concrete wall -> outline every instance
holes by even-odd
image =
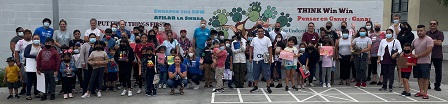
[[[437,0],[421,0],[420,5],[420,14],[419,23],[425,25],[429,25],[430,21],[433,20],[438,20],[439,22],[439,24],[438,29],[442,31],[448,31],[448,7],[445,7],[437,2]]]

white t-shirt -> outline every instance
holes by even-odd
[[[25,62],[24,53],[25,47],[28,46],[28,45],[34,43],[30,40],[31,41],[27,41],[23,39],[21,40],[19,40],[15,46],[15,51],[19,51],[19,55],[20,59],[19,57],[21,63],[24,63]]]
[[[87,36],[88,37],[90,33],[94,33],[95,35],[101,39],[102,38],[102,34],[100,30],[97,28],[95,30],[87,29],[84,35],[85,36]]]
[[[273,31],[269,32],[269,33],[271,41],[274,41],[277,35],[278,34],[274,32],[276,31]],[[281,33],[284,40],[288,39],[287,38],[287,36],[285,32],[281,31],[279,32]]]
[[[355,38],[352,42],[352,44],[355,44],[362,49],[363,49],[367,48],[370,43],[371,46],[372,42],[370,38],[366,36],[366,37],[363,38],[359,37]]]
[[[176,39],[175,40],[174,38],[172,43],[168,40],[166,40],[161,44],[166,47],[165,55],[169,56],[170,55],[171,55],[170,51],[171,53],[171,49],[175,49],[178,44],[179,46],[179,44]]]
[[[264,37],[260,39],[260,38],[256,37],[258,38],[253,38],[251,44],[250,42],[250,46],[254,47],[253,48],[253,61],[260,61],[264,59],[263,56],[264,54],[269,52],[268,47],[272,47],[272,44],[269,38],[268,37]]]
[[[295,56],[294,60],[290,61],[292,60],[287,60],[283,61],[285,62],[284,65],[287,66],[297,66],[298,57],[297,59]],[[283,50],[286,51],[293,52],[296,56],[299,52],[299,51],[294,45],[293,48],[287,47]]]

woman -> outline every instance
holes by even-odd
[[[376,61],[378,60],[378,56],[377,56],[379,48],[380,43],[385,37],[385,33],[383,32],[381,32],[381,24],[377,23],[376,23],[374,27],[374,32],[370,34],[369,38],[370,37],[372,41],[372,47],[370,51],[368,71],[367,81],[370,81],[371,77],[371,74],[373,74],[373,81],[369,84],[372,85],[378,84],[377,75],[377,65]],[[381,80],[382,82],[381,77],[379,83],[382,83]]]
[[[152,47],[150,48],[155,49],[155,47],[152,43],[148,43],[148,37],[145,33],[143,34],[142,35],[139,40],[141,40],[140,43],[137,43],[135,48],[134,50],[137,60],[141,60],[143,57],[143,55],[141,51],[143,47]],[[138,75],[136,74],[141,73],[141,63],[142,62],[138,61],[139,64],[135,64],[133,65],[138,67],[134,67],[134,76],[136,76],[136,79],[137,83],[136,83],[139,87],[140,89],[138,89],[137,94],[141,93],[141,90],[143,84],[143,80],[141,76],[142,75]]]
[[[32,100],[31,94],[31,86],[34,86],[34,92],[35,98],[39,98],[40,97],[39,92],[36,87],[37,82],[36,77],[37,79],[36,72],[36,62],[35,60],[37,55],[42,49],[41,45],[40,44],[40,39],[39,35],[34,34],[32,40],[33,38],[33,44],[27,45],[24,52],[24,56],[26,59],[26,66],[29,68],[25,68],[25,70],[28,80],[27,79],[26,96],[27,96],[26,100]],[[32,68],[33,67],[35,68]]]
[[[154,30],[150,30],[149,33],[148,38],[148,42],[154,44],[154,46],[159,46],[159,43],[157,38],[156,37],[156,32]]]
[[[181,57],[179,56],[175,56],[174,59],[174,64],[172,64],[169,68],[168,73],[169,79],[167,80],[167,84],[169,88],[171,88],[170,96],[171,95],[173,95],[175,89],[173,89],[179,85],[181,85],[179,91],[182,96],[184,93],[184,87],[187,86],[188,82],[187,77],[187,67],[185,65],[181,64]]]
[[[81,65],[83,69],[83,76],[84,76],[82,88],[83,90],[83,94],[86,93],[89,85],[88,86],[90,80],[91,74],[93,69],[91,65],[87,64],[88,58],[93,50],[92,48],[94,43],[97,41],[96,35],[94,33],[90,33],[92,34],[89,34],[89,42],[85,44],[82,45],[80,51],[80,59]],[[96,91],[91,91],[94,92]]]
[[[371,25],[373,25],[372,21],[367,21],[366,24],[367,34],[369,34],[369,35],[374,32],[373,26]]]
[[[369,52],[371,48],[372,41],[367,35],[367,31],[369,30],[365,27],[361,27],[355,37],[357,37],[352,41],[351,45],[351,49],[355,49],[356,50],[352,50],[352,52],[354,60],[354,64],[356,72],[356,85],[353,87],[357,87],[366,88],[366,70],[367,66],[368,52]]]
[[[270,87],[274,87],[274,82],[275,81],[278,82],[277,86],[275,86],[275,88],[282,88],[282,82],[280,81],[282,77],[281,70],[282,72],[282,61],[279,57],[280,52],[285,48],[285,43],[281,40],[285,40],[284,39],[282,36],[282,34],[278,33],[275,38],[275,39],[272,44],[273,44],[273,53],[276,53],[272,56],[274,56],[274,61],[271,65],[271,75],[274,80],[273,82],[272,80],[270,86]]]
[[[120,40],[120,44],[119,48],[115,54],[114,57],[114,59],[117,63],[119,67],[119,80],[122,85],[124,90],[123,91],[121,94],[121,96],[123,96],[127,93],[129,97],[132,96],[132,90],[131,92],[132,87],[131,82],[132,63],[134,59],[135,61],[134,53],[132,49],[129,45],[129,40],[126,38],[122,38],[122,40]]]
[[[66,29],[67,23],[63,18],[62,21],[61,19],[59,23],[60,29],[61,30],[58,30],[54,31],[53,40],[55,40],[55,45],[58,49],[59,48],[63,45],[67,45],[68,47],[70,44],[71,39],[72,41],[72,35],[68,32],[67,31],[67,27]]]
[[[351,66],[350,62],[351,58],[351,54],[350,47],[352,39],[350,38],[349,37],[349,30],[345,29],[343,30],[342,31],[342,39],[340,39],[337,41],[336,42],[335,48],[335,52],[338,52],[338,60],[340,64],[340,76],[341,80],[339,84],[339,85],[343,85],[345,80],[345,85],[350,86],[350,82],[349,82]]]
[[[389,83],[389,91],[391,92],[393,91],[394,75],[395,62],[394,60],[399,53],[401,53],[402,50],[400,42],[396,39],[393,38],[393,31],[392,29],[388,29],[387,31],[386,29],[386,39],[383,39],[380,44],[379,47],[378,55],[379,59],[376,62],[381,64],[381,73],[383,76],[383,85],[381,89],[378,90],[382,91],[385,91],[387,87],[388,81]]]
[[[252,82],[254,82],[253,73],[253,66],[252,62],[249,61],[249,58],[253,56],[249,55],[250,43],[251,42],[253,38],[253,35],[250,31],[247,35],[247,40],[245,53],[246,59],[247,74],[246,75],[248,82],[248,87],[252,87],[254,83]]]
[[[201,59],[198,57],[196,57],[194,52],[195,52],[194,48],[189,48],[188,51],[188,56],[184,59],[183,64],[187,66],[188,71],[187,78],[191,80],[188,82],[194,82],[195,86],[194,88],[195,90],[199,89],[200,85],[200,81],[202,74],[202,67],[203,59]]]
[[[171,49],[175,49],[177,54],[178,52],[179,54],[179,44],[176,39],[173,38],[173,33],[171,32],[167,32],[167,40],[166,40],[161,44],[164,46],[166,46],[166,50],[168,51],[165,51],[165,55],[167,56],[171,55],[170,51]]]

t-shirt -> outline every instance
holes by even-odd
[[[170,65],[168,71],[168,72],[172,72],[173,74],[176,70],[176,65],[174,64],[172,65]],[[183,64],[180,64],[180,72],[182,73],[187,71],[187,67]]]
[[[166,47],[165,55],[169,56],[170,54],[171,56],[171,50],[176,48],[177,44],[178,46],[179,44],[176,39],[173,39],[173,42],[171,42],[168,40],[163,41],[162,45]]]
[[[121,32],[122,31],[118,30],[116,32],[117,37],[120,39],[123,38],[121,36]],[[129,38],[131,34],[131,32],[129,30],[124,29],[124,30],[128,36]]]
[[[274,41],[277,35],[278,34],[274,31],[273,31],[269,32],[269,33],[271,41]],[[285,32],[281,31],[280,32],[280,33],[282,36],[285,41],[287,38],[287,36]]]
[[[137,44],[134,50],[134,51],[140,59],[141,58],[143,57],[141,50],[143,47],[147,47],[145,48],[151,47],[154,51],[155,49],[155,48],[153,44],[151,43],[144,44],[138,43],[140,44]]]
[[[191,60],[187,58],[185,58],[183,62],[183,64],[187,66],[188,74],[202,75],[202,71],[199,69],[200,65],[200,58],[197,58],[193,60]]]
[[[105,42],[106,46],[107,44],[107,49],[113,48],[115,45],[115,41],[116,43],[115,39],[111,39],[107,40],[106,38],[103,38],[102,41]]]
[[[107,68],[107,70],[109,73],[114,72],[118,72],[118,67],[116,62],[114,60],[113,62],[109,62],[107,65],[108,70]],[[108,54],[108,58],[113,60],[114,56],[115,55]]]
[[[161,31],[157,34],[156,38],[158,35],[159,42],[163,42],[163,41],[167,40],[167,35],[165,31]],[[177,35],[173,30],[172,32],[172,38],[174,39],[178,39]]]
[[[196,47],[202,50],[203,50],[206,45],[205,46],[206,41],[210,36],[210,30],[207,28],[204,29],[200,28],[196,28],[194,32],[194,36]]]
[[[74,35],[69,34],[71,33],[67,31],[62,32],[61,30],[56,30],[54,33],[53,38],[52,36],[53,40],[54,40],[60,44],[61,46],[65,44],[65,45],[69,46],[69,42],[70,42],[73,36]]]
[[[295,58],[294,56],[294,60],[284,60],[285,63],[283,64],[286,66],[297,66],[298,58]],[[284,51],[292,52],[297,55],[298,53],[299,55],[299,50],[295,47],[293,46],[292,48],[288,47],[284,48]],[[304,62],[303,64],[305,64]]]
[[[308,43],[306,44],[310,43],[317,44],[318,43],[319,37],[317,33],[315,32],[312,34],[311,34],[307,32],[305,32],[302,37],[302,42],[304,43]]]
[[[306,62],[309,56],[309,53],[308,52],[299,53],[302,54],[300,55],[302,56],[298,57],[298,61],[303,65],[306,65]],[[298,65],[299,65],[299,64],[298,63]]]
[[[226,66],[225,65],[226,59],[228,54],[226,50],[219,50],[217,47],[216,49],[215,47],[214,52],[217,56],[218,57],[217,64],[216,64],[218,68],[222,68]]]
[[[146,72],[146,74],[153,75],[159,72],[157,71],[156,66],[156,60],[157,60],[155,55],[151,54],[152,55],[144,56],[142,59],[142,67],[143,69],[141,70]]]
[[[362,49],[364,49],[368,47],[368,45],[371,45],[372,44],[372,40],[371,39],[367,37],[361,38],[362,37],[359,37],[355,38],[352,42],[352,44],[356,44],[357,46],[358,47]]]
[[[17,43],[15,47],[15,51],[19,51],[19,59],[21,63],[24,63],[25,62],[24,53],[26,46],[29,46],[27,45],[32,44],[32,43],[31,39],[30,41],[25,41],[23,38],[21,41],[20,39]]]
[[[55,31],[51,28],[45,29],[43,26],[38,28],[34,31],[34,34],[39,34],[41,44],[45,44],[45,40],[48,38],[52,38],[53,36],[53,32]]]
[[[333,59],[332,61],[333,57],[331,56],[323,55],[325,56],[321,56],[322,58],[321,57],[322,63],[322,67],[326,67],[326,68],[334,66],[333,65]]]
[[[257,38],[253,38],[251,44],[250,42],[250,46],[254,47],[253,48],[253,61],[260,61],[264,59],[263,56],[264,54],[269,52],[268,47],[272,47],[272,44],[269,38],[267,37],[262,37],[264,38],[255,37]],[[267,61],[269,60],[264,60]]]
[[[9,66],[5,67],[7,82],[13,83],[18,81],[19,80],[19,76],[20,68],[18,66],[14,65],[13,66]]]
[[[369,37],[371,38],[372,42],[372,44],[370,54],[372,57],[377,57],[378,52],[380,43],[383,38],[384,40],[384,32],[382,32],[379,34],[372,33]]]
[[[442,48],[442,46],[440,45],[434,45],[433,49],[432,50],[432,54],[431,58],[434,58],[443,59]],[[443,32],[436,30],[435,32],[427,31],[426,34],[432,38],[434,40],[441,40],[443,43],[444,39],[444,35]]]
[[[425,51],[426,51],[427,46],[428,47],[433,47],[434,45],[433,39],[428,36],[423,37],[425,38],[417,38],[412,42],[412,46],[414,47],[415,54],[417,55],[421,54]],[[429,55],[422,57],[418,56],[421,57],[417,59],[417,64],[431,64],[431,52]]]
[[[97,28],[93,30],[89,29],[87,29],[84,34],[84,36],[88,36],[87,37],[92,33],[93,33],[98,37],[102,37],[102,35],[101,31]]]
[[[408,55],[404,54],[405,55],[403,57],[407,58],[407,62],[410,63],[415,63],[413,64],[417,63],[417,59],[416,58],[412,58],[413,54],[412,53]],[[401,72],[411,72],[412,70],[412,66],[408,66],[407,68],[401,68]]]
[[[69,42],[69,47],[74,47],[76,43],[78,43],[79,42],[81,46],[84,42],[85,41],[81,39],[77,40],[74,39]]]

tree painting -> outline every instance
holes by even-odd
[[[228,38],[228,34],[230,33],[226,32],[230,29],[234,32],[241,31],[245,37],[248,31],[249,32],[255,29],[256,28],[251,26],[248,28],[246,28],[246,24],[248,21],[255,22],[259,20],[263,21],[264,23],[263,27],[267,28],[267,27],[271,26],[269,24],[269,19],[276,19],[276,22],[280,22],[281,26],[284,27],[284,26],[289,27],[291,26],[292,18],[291,18],[289,13],[283,13],[285,12],[278,13],[276,9],[276,7],[269,6],[269,5],[262,11],[263,9],[260,2],[252,2],[247,9],[248,10],[243,10],[243,8],[241,7],[235,7],[230,10],[232,11],[228,11],[225,9],[219,9],[213,12],[213,16],[209,19],[209,23],[207,24],[218,30],[222,30],[225,34],[225,38]],[[236,24],[232,25],[227,24],[229,20],[228,16],[232,18],[229,18]],[[280,16],[276,15],[280,14]]]

